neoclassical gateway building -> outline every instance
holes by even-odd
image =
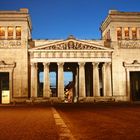
[[[27,9],[21,9],[18,11],[0,11],[0,103],[23,102],[87,102],[110,101],[140,101],[140,12],[122,12],[114,10],[110,10],[108,15],[100,27],[102,36],[100,40],[80,40],[71,35],[67,38],[63,40],[32,40],[31,33],[32,28],[30,16]],[[67,82],[63,82],[67,73],[71,75],[71,80]]]

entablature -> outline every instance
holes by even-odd
[[[105,51],[101,50],[91,51],[87,50],[81,51],[77,50],[73,51],[72,50],[62,51],[59,50],[55,51],[43,51],[39,50],[41,51],[37,50],[39,51],[31,51],[29,52],[30,58],[92,58],[90,59],[95,58],[111,58],[112,56],[112,51]]]

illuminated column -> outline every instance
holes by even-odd
[[[50,85],[49,72],[49,67],[50,63],[43,63],[44,67],[44,79],[43,92],[43,97],[50,97]]]
[[[106,79],[105,81],[106,77],[106,63],[104,63],[102,67],[102,76],[103,88],[103,95],[106,96]]]
[[[9,28],[5,27],[5,39],[8,39],[8,29]]]
[[[103,90],[104,96],[112,96],[112,90],[111,77],[111,63],[104,63],[103,67],[102,68],[103,83]]]
[[[100,96],[100,92],[99,83],[99,68],[98,67],[99,63],[92,63],[93,67],[93,94],[96,98],[96,96]]]
[[[63,67],[64,63],[57,63],[58,67],[58,83],[57,87],[58,93],[58,97],[63,98],[64,96],[64,76]]]
[[[129,28],[129,38],[132,39],[132,28]]]
[[[85,66],[84,68],[85,64],[86,63],[81,62],[83,63],[78,63],[79,65],[79,97],[86,97],[85,90]]]
[[[125,39],[125,34],[124,27],[122,27],[122,39]]]
[[[140,28],[136,28],[136,33],[137,39],[140,39],[140,33],[139,35],[140,31]]]
[[[38,72],[37,63],[31,63],[31,98],[37,97],[38,87]]]
[[[111,77],[111,63],[110,62],[106,64],[106,95],[108,96],[112,96],[112,85],[111,80],[112,82]]]
[[[76,68],[75,75],[75,95],[74,102],[77,102],[78,94],[78,68]]]
[[[16,27],[13,27],[13,39],[16,39]]]

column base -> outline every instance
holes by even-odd
[[[58,97],[42,98],[41,97],[37,98],[33,97],[35,98],[27,98],[22,97],[18,98],[12,98],[10,103],[17,104],[46,104],[51,105],[59,103],[65,103],[65,99],[64,97],[62,98]],[[74,102],[74,99],[72,103],[95,103],[101,102],[105,103],[114,102],[130,102],[130,97],[126,96],[110,96],[106,97],[78,97],[76,101],[77,102]]]
[[[115,98],[113,97],[102,97],[96,96],[98,97],[86,97],[85,102],[89,103],[102,102],[115,102]]]
[[[64,103],[64,98],[54,97],[44,97],[46,98],[42,97],[44,98],[40,97],[36,97],[38,98],[31,98],[28,100],[26,100],[26,103],[31,103],[35,104],[44,103],[49,104],[60,103]]]
[[[88,97],[78,97],[77,103],[78,102],[82,103],[86,102],[86,98]]]

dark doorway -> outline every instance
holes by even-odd
[[[2,103],[2,92],[4,91],[9,90],[9,73],[7,72],[0,72],[0,103]]]
[[[140,72],[130,72],[130,84],[131,98],[133,101],[140,101]]]

